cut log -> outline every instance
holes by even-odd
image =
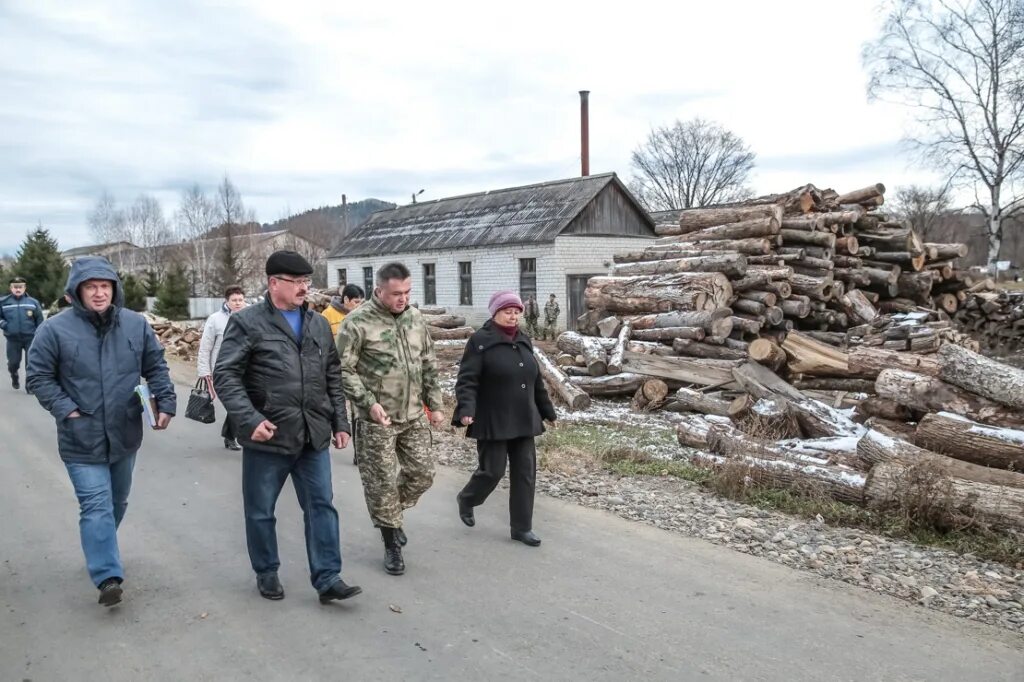
[[[809,245],[822,247],[834,250],[836,246],[836,235],[830,232],[808,232],[800,230],[788,230],[782,229],[779,233],[785,245]]]
[[[781,207],[770,205],[758,205],[721,208],[713,207],[682,210],[679,215],[679,233],[691,232],[711,227],[761,218],[774,218],[778,220],[782,220],[782,212]],[[662,231],[658,234],[667,234]]]
[[[847,313],[855,323],[871,323],[878,315],[877,311],[874,307],[867,299],[861,291],[857,290],[852,290],[847,292],[840,298],[840,302]]]
[[[588,376],[572,377],[571,381],[574,386],[584,391],[587,395],[595,397],[621,396],[632,395],[640,388],[645,378],[635,374],[625,373],[596,377]]]
[[[773,238],[767,238],[707,240],[692,242],[680,242],[676,245],[680,247],[714,251],[738,252],[746,255],[768,255],[776,245],[777,237]]]
[[[898,369],[934,377],[939,374],[939,363],[936,358],[861,346],[852,349],[848,355],[847,361],[851,374],[855,376],[871,378],[876,377],[884,369]]]
[[[659,379],[655,379],[645,378],[641,385],[636,391],[631,402],[632,409],[639,411],[651,411],[660,408],[664,403],[668,395],[669,391],[667,384],[663,381]]]
[[[424,316],[439,315],[443,315],[447,314],[447,309],[443,306],[428,306],[420,305],[416,307]]]
[[[738,253],[732,254],[724,252],[718,255],[657,260],[620,264],[612,267],[611,274],[615,276],[631,276],[669,274],[684,272],[719,272],[729,276],[741,277],[746,274],[747,266],[746,256]]]
[[[575,355],[568,353],[559,353],[555,359],[556,364],[560,367],[567,367],[575,365]]]
[[[423,317],[426,323],[431,326],[447,329],[452,329],[466,326],[466,317],[451,314],[431,315],[424,314]]]
[[[855,393],[874,393],[874,382],[869,379],[865,379],[845,377],[802,377],[793,378],[791,382],[794,387],[802,391],[814,390],[819,391],[831,391]]]
[[[876,431],[868,430],[858,443],[857,449],[858,457],[868,464],[872,465],[888,462],[897,462],[908,465],[917,464],[927,464],[934,467],[940,474],[966,480],[1024,490],[1024,474],[984,466],[948,457],[918,446],[901,439],[890,437]]]
[[[773,441],[801,436],[799,424],[788,402],[777,396],[770,396],[756,400],[745,394],[738,397],[729,405],[728,416],[741,431],[762,441]]]
[[[685,414],[678,417],[678,422],[676,427],[677,439],[681,446],[701,450],[707,450],[707,436],[712,424],[702,417],[694,414],[690,415]]]
[[[729,402],[700,391],[684,387],[677,390],[672,396],[672,400],[665,408],[674,411],[694,412],[727,417],[729,416]]]
[[[722,337],[728,336],[732,329],[732,309],[725,307],[707,311],[676,311],[654,315],[648,315],[631,318],[632,325],[635,330],[676,327],[701,327],[707,332],[709,336]]]
[[[731,306],[734,311],[740,313],[763,317],[768,306],[759,302],[742,298],[733,302]]]
[[[624,354],[628,347],[630,338],[632,333],[632,324],[629,320],[621,325],[616,341],[609,354],[609,358],[606,371],[610,374],[621,374]]]
[[[1024,371],[978,354],[958,345],[946,344],[939,349],[938,354],[940,365],[939,377],[946,382],[962,388],[999,403],[1019,410],[1024,408]],[[956,413],[960,410],[948,410]]]
[[[872,417],[877,417],[888,420],[904,422],[910,421],[914,418],[914,414],[909,407],[905,405],[892,400],[876,396],[871,396],[859,403],[856,409],[857,413],[869,418]]]
[[[986,525],[1019,529],[1024,526],[1024,492],[1017,489],[954,478],[949,478],[944,488],[944,496],[950,509],[964,523],[980,522]],[[884,507],[893,505],[903,495],[903,491],[920,476],[913,472],[913,468],[899,463],[883,463],[873,467],[867,478],[864,491],[865,498],[871,506]]]
[[[928,305],[930,302],[931,288],[935,280],[933,274],[929,271],[915,273],[905,273],[900,275],[897,282],[899,296],[911,299],[922,305]]]
[[[813,299],[820,300],[828,300],[831,296],[831,287],[832,281],[831,277],[825,277],[821,278],[800,274],[793,274],[790,279],[790,286],[795,294],[808,296]]]
[[[994,427],[980,424],[950,413],[927,414],[918,424],[915,439],[917,445],[951,457],[984,466],[1011,470],[1019,472],[1024,471],[1024,431]]]
[[[737,360],[744,360],[749,356],[746,350],[733,349],[723,345],[718,345],[683,339],[675,339],[672,345],[673,351],[678,355],[683,356],[710,359]]]
[[[727,277],[720,273],[678,273],[671,275],[632,277],[595,277],[590,279],[584,293],[586,305],[591,308],[628,313],[666,312],[672,310],[711,310],[725,306],[734,294]]]
[[[781,379],[770,370],[754,362],[747,362],[731,371],[738,384],[748,393],[757,399],[774,395],[784,398],[789,401],[805,434],[811,437],[862,435],[863,428],[839,412],[820,402],[810,399]]]
[[[836,203],[841,204],[858,204],[875,199],[877,197],[883,196],[886,190],[884,184],[878,183],[873,185],[841,195],[836,199]]]
[[[761,338],[751,342],[748,352],[750,359],[769,368],[774,372],[778,371],[786,361],[786,353],[776,344],[769,340]]]
[[[597,323],[597,327],[602,337],[607,338],[616,337],[622,324],[620,318],[613,316],[609,316],[604,318]]]
[[[633,330],[632,337],[637,340],[650,341],[671,342],[676,338],[695,340],[703,340],[706,334],[704,329],[700,327],[669,327],[665,328],[658,328],[646,330]]]
[[[834,347],[820,342],[798,332],[794,331],[788,334],[782,348],[788,357],[788,367],[790,372],[818,376],[835,376],[842,377],[851,375],[848,363],[848,354]]]
[[[1016,427],[1024,425],[1024,413],[944,382],[937,378],[895,369],[885,369],[880,372],[876,381],[876,393],[881,397],[896,401],[920,412],[953,412],[983,423],[999,426]]]
[[[926,261],[926,254],[914,255],[907,251],[899,252],[886,252],[878,251],[872,257],[872,261],[899,264],[901,268],[918,272],[924,269]]]
[[[534,354],[538,362],[541,374],[551,389],[558,395],[571,411],[586,409],[591,405],[590,397],[579,388],[574,385],[555,363],[551,361],[545,353],[538,348],[534,348]]]
[[[739,298],[742,300],[749,300],[758,302],[767,307],[776,306],[778,303],[778,297],[774,292],[751,290],[739,294]]]
[[[968,256],[968,245],[963,243],[925,243],[925,248],[933,251],[935,255],[931,260],[946,260]]]
[[[810,304],[810,298],[806,296],[798,295],[781,301],[780,306],[786,316],[798,318],[804,318],[808,316],[811,311]]]
[[[792,288],[789,282],[785,281],[773,281],[760,288],[773,293],[781,300],[786,300],[792,297]]]
[[[759,333],[763,325],[763,321],[758,318],[734,315],[732,318],[733,332],[739,331],[746,334],[755,335]]]
[[[623,371],[661,378],[682,383],[727,387],[736,387],[732,375],[732,369],[741,363],[736,361],[720,360],[701,360],[678,357],[667,357],[639,354],[626,351],[624,358]]]
[[[698,231],[680,235],[676,239],[681,242],[686,241],[725,240],[734,240],[767,237],[778,235],[780,230],[780,221],[773,217],[758,218],[706,228]]]
[[[692,248],[690,244],[675,244],[650,247],[637,251],[613,254],[613,262],[619,264],[643,262],[684,258],[690,258],[722,254],[727,253],[720,250],[701,250]]]
[[[474,333],[475,329],[468,326],[449,329],[428,325],[427,329],[430,337],[434,340],[461,340],[468,339]]]

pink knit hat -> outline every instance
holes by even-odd
[[[494,293],[490,299],[488,307],[489,312],[492,317],[499,311],[508,307],[517,307],[521,312],[525,309],[519,296],[514,292],[510,290],[502,290]]]

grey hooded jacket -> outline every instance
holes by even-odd
[[[123,289],[115,271],[106,258],[88,257],[73,262],[65,292],[72,300],[72,309],[49,319],[37,331],[28,358],[27,385],[39,401],[56,419],[59,455],[67,463],[102,463],[113,462],[135,453],[141,445],[143,430],[141,403],[134,390],[144,376],[160,411],[172,415],[176,413],[176,396],[164,357],[164,351],[147,321],[139,314],[123,308]],[[91,279],[111,280],[114,284],[113,304],[103,317],[86,309],[78,295],[79,284]],[[77,418],[67,418],[76,410],[82,415]]]

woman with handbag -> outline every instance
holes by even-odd
[[[238,286],[229,286],[225,291],[224,297],[225,301],[220,310],[209,316],[205,322],[199,348],[197,363],[198,378],[205,384],[206,390],[212,398],[217,399],[213,383],[212,371],[215,366],[228,320],[231,314],[245,308],[244,290]],[[225,419],[221,433],[224,443],[224,447],[238,452],[241,448],[237,441],[236,427],[225,409]]]
[[[481,505],[502,479],[507,461],[509,466],[510,488],[509,504],[511,539],[536,547],[542,542],[532,529],[536,464],[535,437],[545,431],[542,420],[555,421],[556,413],[547,392],[535,358],[531,339],[518,328],[523,305],[518,295],[511,291],[499,291],[492,295],[488,308],[492,318],[469,338],[461,361],[455,390],[457,403],[452,422],[454,426],[467,427],[467,436],[477,440],[479,467],[457,497],[460,518],[468,526],[475,525],[474,507]]]

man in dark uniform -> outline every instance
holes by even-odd
[[[7,362],[13,388],[20,389],[19,372],[23,354],[26,358],[37,328],[44,320],[42,308],[37,300],[27,294],[26,280],[21,277],[14,277],[10,282],[10,294],[0,298],[0,327],[3,331],[6,340]],[[26,382],[26,391],[30,392]]]

